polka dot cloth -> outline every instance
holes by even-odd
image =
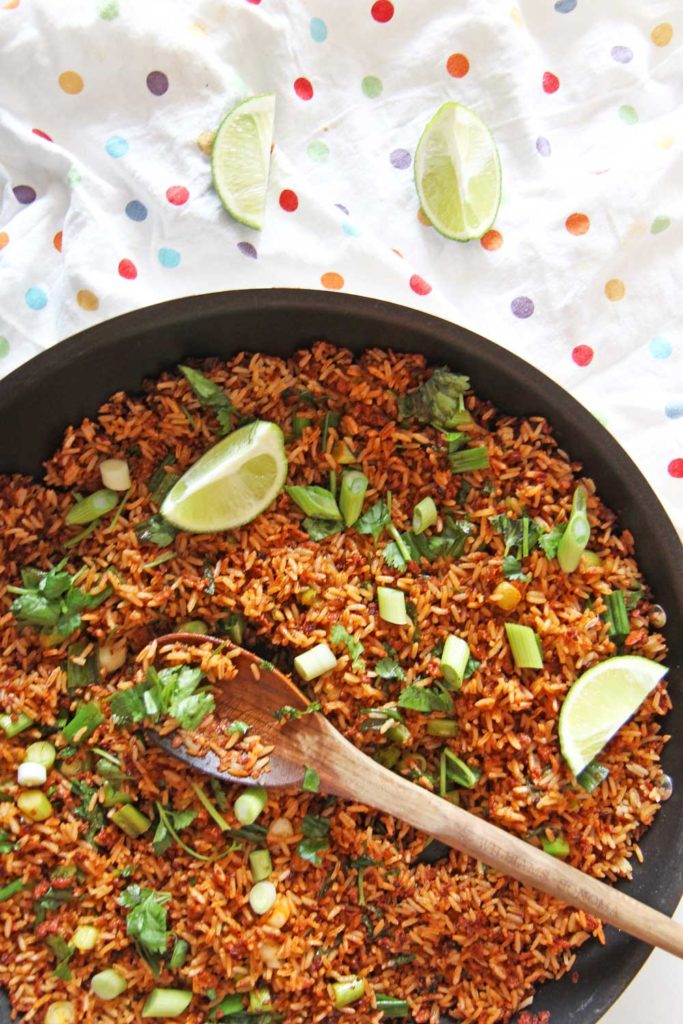
[[[606,423],[648,476],[683,528],[683,339],[676,282],[683,280],[678,161],[683,130],[671,113],[683,107],[680,61],[683,26],[675,5],[633,4],[618,0],[598,19],[587,0],[550,0],[545,4],[493,5],[485,14],[477,0],[432,0],[423,6],[406,0],[360,0],[354,5],[310,3],[300,18],[271,0],[196,1],[168,0],[160,26],[157,5],[94,0],[84,7],[75,33],[63,5],[0,0],[11,46],[0,64],[0,95],[13,127],[11,156],[0,146],[0,175],[6,183],[0,215],[0,376],[55,340],[122,312],[186,294],[279,285],[368,294],[433,313],[497,340],[558,381]],[[422,128],[445,100],[456,100],[482,113],[499,147],[505,193],[495,222],[468,243],[449,242],[432,227],[414,192],[415,155]],[[260,233],[230,219],[211,185],[211,160],[215,130],[236,101],[254,90],[277,95],[265,228]],[[125,75],[111,93],[124,53]],[[660,1011],[657,1024],[675,1024]]]

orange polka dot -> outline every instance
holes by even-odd
[[[8,10],[17,9],[20,3],[20,0],[8,0],[8,2],[4,4],[3,9]]]
[[[625,286],[623,281],[619,279],[610,279],[605,285],[604,290],[606,297],[611,301],[619,301],[623,299],[625,295]]]
[[[454,53],[449,56],[446,63],[446,68],[449,74],[455,78],[461,78],[466,76],[470,69],[470,64],[468,59],[464,54],[458,53]]]
[[[570,215],[566,220],[565,225],[568,232],[573,235],[577,236],[587,233],[590,227],[590,220],[586,214],[577,212]]]
[[[58,82],[63,91],[68,94],[74,95],[80,93],[84,87],[84,83],[82,77],[75,71],[69,70],[59,74]]]
[[[90,311],[96,311],[99,307],[99,300],[95,294],[92,291],[85,289],[77,291],[76,299],[78,304],[83,310]]]
[[[653,43],[660,47],[664,47],[668,45],[673,36],[673,28],[671,24],[667,22],[663,22],[654,27],[651,32],[651,38]]]
[[[422,208],[420,207],[417,214],[417,218],[420,223],[425,226],[430,227],[432,226],[430,221]]]
[[[7,246],[9,242],[9,236],[6,232],[2,231],[0,234],[0,251]]]
[[[503,236],[499,231],[492,229],[485,233],[480,240],[480,243],[485,250],[490,251],[494,251],[500,248],[503,244]]]
[[[63,235],[62,231],[58,231],[55,235],[53,239],[53,244],[56,250],[61,253],[62,251],[62,245]]]
[[[336,290],[343,288],[345,282],[343,277],[339,274],[335,272],[326,272],[321,277],[321,284],[326,288]]]

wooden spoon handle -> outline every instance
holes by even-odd
[[[663,949],[683,958],[683,927],[658,911],[565,863],[465,810],[453,805],[384,768],[361,753],[342,737],[340,743],[326,744],[324,764],[317,762],[323,790],[379,809],[498,870],[592,915],[647,943]]]

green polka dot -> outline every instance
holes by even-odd
[[[10,348],[9,340],[5,337],[0,337],[0,359],[4,358],[8,355]]]
[[[326,143],[319,140],[314,140],[307,146],[307,154],[310,159],[319,162],[325,162],[329,156],[329,148]]]
[[[652,234],[657,234],[663,232],[670,226],[671,222],[670,218],[666,216],[661,215],[656,217],[651,226],[650,230]]]
[[[119,15],[119,9],[118,0],[100,0],[98,7],[98,15],[105,20],[112,20]]]
[[[373,99],[377,97],[382,93],[383,87],[381,80],[378,77],[370,75],[363,78],[361,85],[364,95],[369,98]]]
[[[68,185],[73,186],[77,184],[81,181],[81,176],[78,170],[75,166],[71,166],[66,176],[66,181]]]
[[[638,113],[634,107],[630,105],[623,105],[619,108],[618,113],[620,118],[626,125],[633,125],[639,122],[639,118]]]

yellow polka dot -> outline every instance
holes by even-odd
[[[326,288],[334,290],[338,290],[344,287],[344,278],[339,273],[333,272],[326,272],[321,277],[321,284]]]
[[[73,95],[80,93],[84,87],[84,83],[82,77],[75,71],[68,70],[60,74],[58,80],[60,86],[65,93]]]
[[[660,47],[664,47],[668,45],[673,36],[673,28],[671,24],[667,22],[663,22],[654,27],[651,32],[651,38],[653,43]]]
[[[204,24],[200,22],[196,22],[191,25],[191,30],[194,34],[198,36],[203,36],[207,34],[207,30]]]
[[[510,15],[512,19],[517,26],[521,28],[523,27],[523,20],[521,12],[518,7],[515,6],[510,9]]]
[[[209,130],[205,130],[198,136],[196,143],[198,147],[205,155],[210,156],[212,152],[213,144],[215,136],[215,131]]]
[[[425,226],[430,227],[432,226],[427,216],[421,206],[418,211],[417,218],[420,223]]]
[[[668,134],[661,137],[656,141],[656,145],[660,148],[666,149],[671,148],[675,141],[675,135]]]
[[[623,281],[619,279],[610,279],[605,285],[604,290],[606,297],[613,302],[622,300],[625,295],[625,286]]]
[[[85,289],[78,291],[76,297],[78,305],[84,310],[89,311],[96,311],[99,307],[99,300],[95,294],[92,291]]]

